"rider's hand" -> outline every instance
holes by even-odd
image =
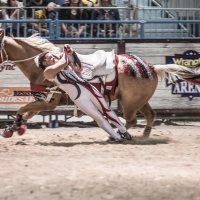
[[[66,44],[64,45],[67,50],[67,51],[70,56],[74,53],[73,52],[72,46],[71,48],[69,44]]]

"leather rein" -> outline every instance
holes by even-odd
[[[4,41],[4,36],[3,38],[0,45],[0,50],[1,54],[2,62],[1,64],[8,63],[15,63],[24,62],[32,59],[36,57],[37,55],[30,58],[28,58],[26,59],[13,61],[9,60],[8,55],[4,47],[5,46]],[[4,62],[3,59],[3,51],[6,57],[6,59]]]

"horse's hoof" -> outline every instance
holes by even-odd
[[[1,135],[1,136],[5,138],[9,138],[13,136],[13,131],[8,128],[7,127]]]
[[[148,138],[150,135],[152,127],[145,126],[144,133],[143,131],[143,136],[144,138]]]
[[[20,135],[20,136],[24,134],[26,132],[27,126],[24,124],[22,124],[17,131],[18,135]]]

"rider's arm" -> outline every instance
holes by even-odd
[[[54,79],[57,73],[59,72],[68,65],[68,58],[67,61],[64,54],[63,57],[56,63],[55,64],[48,67],[44,70],[44,74],[45,78],[50,79]]]
[[[67,50],[69,58],[69,64],[75,72],[76,72],[80,73],[83,69],[81,65],[80,61],[70,45],[69,44],[65,44],[65,48],[67,48]]]

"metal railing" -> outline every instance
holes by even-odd
[[[95,40],[110,40],[129,39],[133,39],[132,35],[132,31],[130,29],[130,33],[125,32],[126,25],[131,26],[134,24],[138,24],[140,28],[140,30],[138,30],[138,36],[134,39],[146,39],[153,38],[157,39],[164,38],[169,39],[167,38],[173,39],[182,38],[198,38],[200,37],[196,37],[190,33],[191,29],[190,31],[179,29],[180,31],[176,32],[178,29],[176,30],[168,29],[164,28],[156,29],[155,30],[154,34],[148,36],[145,27],[149,24],[154,24],[152,25],[160,24],[158,25],[169,24],[176,24],[177,26],[181,23],[186,25],[187,26],[189,25],[200,24],[200,20],[127,20],[122,20],[118,21],[112,20],[107,20],[106,23],[112,24],[116,24],[117,30],[120,26],[121,28],[121,33],[118,33],[116,37],[112,38],[110,37],[100,38],[95,36],[95,37],[70,37],[61,37],[60,34],[60,27],[59,29],[60,23],[80,24],[80,20],[54,20],[54,21],[47,19],[49,20],[9,20],[10,23],[47,23],[49,27],[49,35],[44,37],[48,39],[61,40]],[[97,24],[96,20],[83,20],[82,19],[81,24]],[[100,20],[99,19],[98,24],[105,24],[105,20]],[[0,20],[0,23],[9,23],[2,20]],[[164,33],[169,35],[167,36],[162,36]],[[179,35],[175,34],[179,32]]]
[[[19,29],[19,24],[24,24],[24,31],[27,27],[27,23],[38,23],[36,24],[46,23],[48,27],[49,31],[49,35],[43,36],[48,39],[59,40],[108,40],[131,39],[147,39],[151,38],[158,39],[163,38],[167,39],[188,38],[199,38],[200,30],[200,16],[198,20],[189,16],[184,18],[183,16],[179,18],[171,14],[168,15],[168,18],[162,18],[155,14],[154,18],[152,13],[155,12],[167,11],[169,13],[177,12],[178,11],[187,13],[188,11],[193,13],[200,12],[200,10],[196,8],[168,8],[154,7],[144,7],[140,8],[146,15],[142,17],[140,16],[138,20],[127,19],[125,20],[106,20],[101,21],[93,20],[60,20],[56,18],[55,20],[45,19],[47,20],[32,20],[26,19],[26,7],[24,13],[24,19],[16,20],[0,20],[0,23],[5,24],[10,24],[12,30],[12,23],[17,24],[17,29]],[[61,31],[60,27],[61,23],[69,24],[73,25],[76,24],[80,27],[81,24],[88,25],[91,27],[90,37],[73,37],[73,32],[71,37],[61,36]],[[93,33],[94,25],[98,23],[96,32],[98,32],[100,24],[106,24],[111,24],[109,25],[116,24],[116,37],[106,37],[102,38],[98,37]],[[120,9],[125,12],[129,11],[133,9],[132,7],[117,7],[117,9]],[[70,9],[74,8],[81,9],[85,9],[85,7],[72,7],[68,8],[59,8],[62,9]],[[17,37],[20,37],[19,30],[17,32]],[[116,7],[109,7],[109,9],[116,9]],[[99,7],[99,9],[104,9],[107,7]],[[33,7],[32,6],[33,12],[36,7]],[[11,7],[3,7],[6,8],[11,9]],[[15,7],[16,10],[21,8]],[[44,7],[37,7],[38,8],[46,8]],[[34,29],[33,25],[31,28]],[[95,9],[94,7],[90,9]],[[38,33],[41,34],[41,32]]]

